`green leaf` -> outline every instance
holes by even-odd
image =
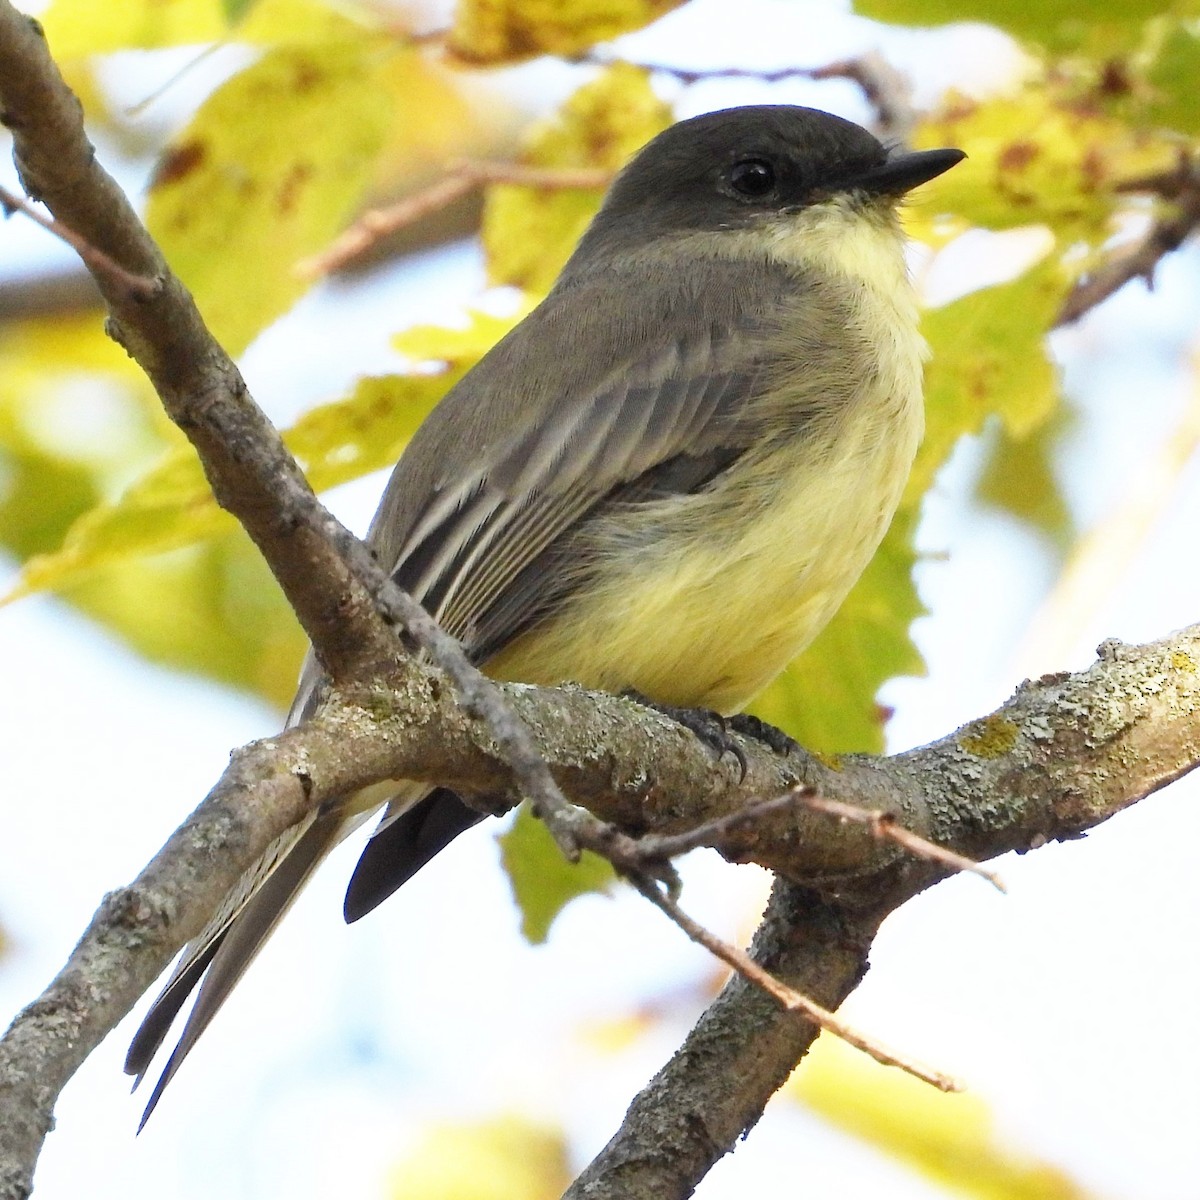
[[[426,369],[420,373],[363,378],[347,398],[309,410],[283,436],[314,489],[321,491],[395,463],[413,432],[441,397],[524,313],[524,309],[504,318],[472,312],[462,328],[417,326],[394,338],[396,347]],[[217,507],[191,446],[178,446],[128,488],[117,502],[98,506],[80,515],[55,551],[29,560],[11,599],[35,590],[72,588],[94,571],[131,559],[177,550],[232,530],[235,522]]]
[[[599,168],[615,172],[635,152],[671,122],[671,109],[654,95],[644,70],[618,63],[573,94],[554,118],[535,127],[520,158],[522,163],[536,167]],[[482,234],[490,281],[542,293],[547,292],[598,208],[604,189],[552,189],[510,185],[493,185],[487,189]]]
[[[122,351],[103,335],[99,313],[14,322],[0,331],[0,542],[21,559],[56,548],[72,525],[147,461],[161,452],[165,424],[145,380]]]
[[[22,560],[59,544],[70,525],[99,502],[100,494],[94,473],[79,463],[68,462],[37,451],[15,452],[0,448],[0,544]]]
[[[117,503],[99,506],[79,517],[56,552],[37,556],[27,564],[15,594],[71,586],[98,569],[131,559],[182,548],[233,529],[234,520],[217,507],[192,448],[179,447],[128,489]],[[315,489],[323,490],[394,463],[416,427],[461,371],[448,369],[435,374],[373,377],[360,380],[350,398],[310,410],[283,436]]]
[[[567,861],[542,822],[533,816],[526,806],[522,805],[510,830],[499,837],[502,861],[511,883],[515,901],[522,915],[522,933],[530,943],[539,944],[545,941],[554,920],[570,900],[588,892],[607,892],[615,876],[611,866],[607,861],[588,851],[583,852],[579,863],[572,864]]]
[[[222,0],[222,8],[227,21],[232,25],[240,21],[255,4],[257,0]]]
[[[1151,91],[1151,98],[1145,109],[1150,118],[1173,129],[1191,135],[1200,134],[1200,89],[1196,86],[1200,76],[1200,37],[1194,29],[1181,25],[1174,25],[1163,40],[1145,76],[1145,83]]]
[[[1002,430],[993,441],[985,467],[977,483],[976,496],[983,503],[1011,514],[1044,534],[1061,550],[1065,551],[1078,534],[1054,471],[1054,453],[1068,420],[1065,407],[1060,405],[1053,418],[1023,437],[1015,437]]]
[[[346,222],[371,179],[394,115],[386,78],[390,57],[397,52],[372,32],[344,19],[328,42],[275,47],[212,94],[161,161],[150,189],[146,221],[173,267],[192,291],[212,331],[230,353],[238,355],[265,326],[287,310],[310,285],[294,271],[295,263],[325,247]]]
[[[261,695],[283,709],[293,695],[307,641],[260,555],[241,531],[235,528],[222,537],[153,558],[131,558],[89,575],[63,592],[67,599],[114,631],[145,658],[173,668],[194,672]]]

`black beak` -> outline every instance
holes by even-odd
[[[883,163],[847,180],[843,186],[846,191],[852,190],[881,195],[898,196],[941,175],[966,157],[965,153],[959,149],[947,148],[912,152],[895,152]]]

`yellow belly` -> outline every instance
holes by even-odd
[[[680,501],[689,513],[673,536],[661,535],[647,552],[613,555],[593,583],[546,621],[526,632],[486,665],[493,677],[550,685],[569,680],[604,691],[634,689],[662,703],[737,712],[803,650],[829,620],[866,565],[887,528],[905,482],[923,425],[918,389],[886,421],[869,405],[837,436],[836,453],[818,464],[787,449],[757,467],[734,496],[724,489]]]

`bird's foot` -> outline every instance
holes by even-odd
[[[661,704],[634,690],[627,690],[623,695],[643,706],[667,717],[690,731],[720,759],[726,754],[730,754],[738,761],[741,778],[745,778],[748,765],[745,754],[729,730],[734,727],[732,722],[716,711],[702,708],[691,708]]]
[[[799,744],[784,731],[750,714],[740,713],[727,719],[728,728],[735,732],[765,745],[781,757],[786,757],[794,751],[801,751]]]

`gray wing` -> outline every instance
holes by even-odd
[[[614,502],[702,488],[735,460],[751,438],[746,413],[764,384],[764,359],[782,310],[798,291],[795,277],[766,264],[752,270],[713,262],[704,274],[705,289],[688,292],[674,275],[620,280],[621,311],[612,313],[614,281],[600,275],[558,289],[445,398],[396,467],[369,537],[382,562],[391,563],[395,579],[425,605],[479,662],[561,601],[579,570],[553,549]]]

